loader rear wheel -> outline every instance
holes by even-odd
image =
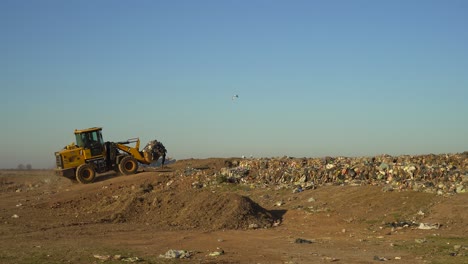
[[[93,167],[89,164],[83,164],[79,166],[76,171],[76,178],[78,182],[85,184],[91,183],[94,181],[96,173]]]
[[[122,159],[119,164],[119,169],[122,174],[125,175],[135,174],[137,172],[138,168],[138,163],[135,158],[134,158],[131,156],[127,156],[123,158]]]

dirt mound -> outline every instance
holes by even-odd
[[[163,228],[178,229],[200,228],[205,230],[224,229],[244,229],[250,226],[265,227],[271,226],[273,219],[272,215],[249,198],[232,193],[230,194],[221,194],[209,192],[193,191],[179,193],[173,192],[159,192],[142,194],[132,198],[126,204],[120,212],[112,214],[109,220],[114,221],[137,222],[153,224]]]
[[[112,223],[131,223],[152,225],[163,230],[179,230],[196,228],[206,230],[231,229],[239,229],[271,227],[275,219],[269,211],[263,208],[249,198],[233,193],[219,193],[203,190],[189,190],[179,191],[162,189],[150,183],[146,183],[141,185],[111,187],[105,186],[98,188],[94,186],[84,187],[80,192],[69,193],[43,205],[56,211],[56,214],[71,214],[76,216],[74,221],[79,222]]]

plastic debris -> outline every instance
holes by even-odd
[[[111,259],[111,256],[109,255],[94,255],[93,254],[94,258],[104,261],[107,261]]]
[[[126,262],[131,262],[131,263],[143,261],[144,260],[138,257],[123,257],[125,258],[121,258],[120,260]]]
[[[213,257],[224,255],[224,250],[218,247],[217,250],[217,251],[212,252],[207,255]]]
[[[301,244],[311,244],[314,243],[310,240],[299,238],[297,238],[294,243]]]
[[[255,223],[251,223],[253,224],[249,224],[248,228],[251,229],[258,229],[259,227],[259,225]]]
[[[135,262],[140,262],[144,260],[138,257],[124,257],[121,255],[113,255],[115,256],[107,255],[102,255],[94,254],[93,257],[100,260],[104,262],[107,261],[113,260],[117,260],[121,261],[134,263]]]
[[[374,260],[379,261],[388,261],[388,259],[384,257],[374,256]]]
[[[183,250],[178,250],[170,249],[163,255],[158,256],[161,258],[174,259],[180,259],[189,258],[192,256],[192,252],[191,251]]]
[[[428,241],[424,238],[422,239],[415,239],[415,242],[419,244],[422,244],[427,242]]]
[[[418,227],[418,229],[428,230],[433,229],[438,229],[440,228],[440,224],[432,224],[424,223],[420,223]]]

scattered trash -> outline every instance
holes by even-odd
[[[14,214],[11,218],[12,218],[16,219],[20,217],[16,214]]]
[[[390,260],[384,257],[374,256],[374,258],[373,259],[377,261],[387,261]]]
[[[140,262],[144,260],[138,257],[124,257],[121,255],[113,255],[115,256],[107,255],[101,255],[95,254],[94,257],[95,258],[100,260],[104,262],[104,261],[117,260],[121,261],[134,263],[135,262]]]
[[[161,258],[174,259],[180,259],[189,258],[192,256],[192,252],[191,251],[183,250],[176,250],[170,249],[163,255],[158,256]]]
[[[286,157],[278,158],[257,158],[243,159],[231,164],[221,170],[220,174],[226,178],[228,182],[248,184],[255,186],[276,185],[279,189],[290,188],[295,194],[324,185],[366,185],[381,186],[383,192],[410,190],[445,195],[466,192],[468,181],[467,154],[418,155],[414,156],[408,155],[397,156],[383,155],[372,157],[353,157],[299,158]],[[206,173],[198,170],[197,175]]]
[[[427,242],[427,240],[425,239],[415,239],[415,242],[419,244],[422,244]]]
[[[145,193],[149,193],[149,192],[153,191],[154,188],[152,184],[148,183],[147,184],[143,184],[140,186],[141,190]]]
[[[330,257],[326,257],[322,258],[322,259],[329,262],[336,262],[340,260],[338,258]]]
[[[460,250],[462,246],[460,245],[454,245],[453,247],[455,251],[459,251]]]
[[[94,258],[104,261],[107,261],[111,259],[111,256],[109,255],[94,255]]]
[[[213,257],[224,255],[224,250],[218,247],[217,250],[217,251],[212,252],[207,255]]]
[[[120,260],[126,262],[131,262],[131,263],[143,261],[144,260],[138,257],[123,257],[125,258],[121,258]]]
[[[249,224],[248,228],[251,229],[258,229],[259,228],[258,224],[254,223],[250,224]]]
[[[438,229],[440,228],[440,224],[432,224],[424,223],[420,223],[418,227],[418,229],[428,230],[433,229]]]
[[[389,227],[398,228],[396,227],[404,228],[414,226],[418,226],[419,224],[413,221],[396,221],[394,222],[386,223],[385,225]]]
[[[297,238],[294,243],[301,244],[312,244],[313,242],[313,241],[305,239],[299,238]]]
[[[300,186],[296,187],[293,191],[293,193],[298,193],[303,192],[303,188]]]
[[[280,225],[281,224],[281,220],[279,218],[277,221],[276,219],[273,223],[273,227],[276,227]]]
[[[283,201],[279,201],[275,203],[275,206],[280,206],[284,205],[284,202]]]

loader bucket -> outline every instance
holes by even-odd
[[[163,165],[167,151],[162,143],[157,141],[158,140],[153,140],[148,143],[142,150],[145,161],[149,164],[156,161],[161,157],[163,157]]]

